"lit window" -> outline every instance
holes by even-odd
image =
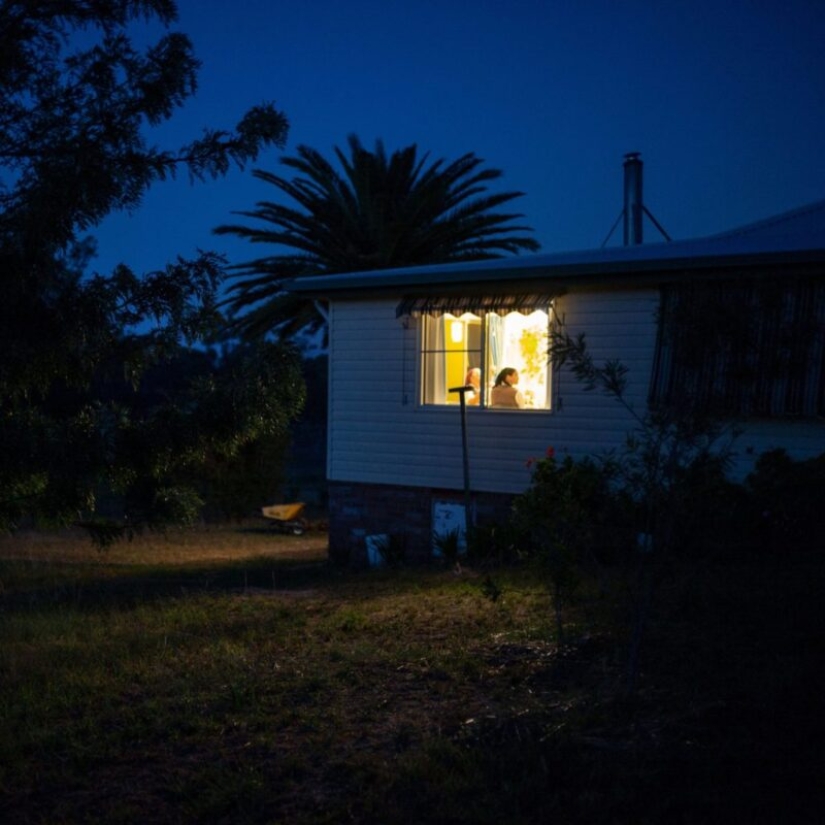
[[[447,313],[434,316],[422,315],[421,356],[422,404],[459,404],[459,393],[449,393],[450,388],[478,384],[478,392],[465,395],[468,405],[488,408],[545,410],[550,408],[550,373],[547,353],[548,343],[549,311],[537,310],[529,314],[511,312],[501,315],[489,311],[479,315],[468,312],[458,315]]]

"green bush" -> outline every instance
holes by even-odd
[[[433,544],[438,553],[447,567],[454,568],[458,566],[462,548],[461,533],[460,529],[454,529],[443,533],[435,533],[433,536]]]
[[[539,571],[551,584],[559,640],[564,638],[563,611],[567,602],[579,586],[582,571],[608,561],[614,561],[621,550],[627,548],[632,534],[632,509],[622,491],[613,487],[614,465],[609,462],[598,463],[588,457],[577,461],[568,455],[558,462],[551,446],[543,458],[530,461],[533,471],[531,486],[514,501],[513,522],[524,538],[523,550]]]
[[[383,561],[389,568],[398,568],[403,564],[406,554],[404,537],[400,534],[396,533],[382,535],[374,544]]]
[[[476,525],[470,529],[467,545],[467,562],[476,567],[497,567],[516,563],[522,559],[523,553],[521,548],[525,546],[523,531],[512,520],[490,523]]]
[[[789,550],[807,552],[821,549],[822,537],[825,531],[825,453],[813,459],[794,461],[782,448],[761,454],[753,471],[746,480],[745,486],[751,501],[753,524],[757,531],[756,546],[773,552]]]
[[[616,484],[616,465],[610,461],[600,462],[587,458],[576,461],[568,455],[557,461],[553,448],[549,448],[544,458],[528,461],[533,469],[531,484],[527,491],[515,500],[513,513],[515,525],[527,540],[523,548],[526,553],[551,565],[591,562],[605,563],[615,560],[620,552],[627,547],[633,532],[633,508],[629,499]]]

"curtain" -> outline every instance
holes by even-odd
[[[443,318],[427,319],[423,321],[423,342],[422,353],[424,357],[422,362],[424,395],[424,403],[444,404],[447,400],[445,395],[446,387],[446,370],[445,323]]]
[[[487,317],[487,328],[488,350],[491,362],[488,366],[488,371],[491,375],[495,375],[502,367],[503,351],[503,335],[502,330],[503,322],[500,316],[494,314]]]

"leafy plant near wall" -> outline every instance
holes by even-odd
[[[620,497],[632,515],[632,528],[638,537],[638,546],[630,558],[631,578],[628,589],[631,599],[632,621],[627,669],[627,691],[633,693],[638,672],[640,647],[650,618],[656,584],[665,564],[692,534],[698,511],[718,505],[731,485],[726,479],[739,429],[735,424],[718,421],[709,416],[678,408],[638,411],[627,396],[628,368],[617,359],[608,360],[599,366],[588,349],[584,332],[572,337],[562,319],[556,318],[550,336],[549,355],[558,369],[567,366],[586,391],[600,390],[628,412],[634,425],[621,448],[605,456],[602,465],[614,493]]]
[[[582,568],[598,565],[605,557],[614,557],[615,551],[605,552],[609,546],[629,535],[627,513],[622,494],[610,488],[614,470],[611,462],[598,463],[590,458],[576,461],[569,455],[558,461],[551,446],[543,458],[529,462],[534,469],[530,488],[514,502],[514,522],[522,532],[528,554],[542,575],[548,578],[552,586],[557,635],[560,644],[565,642],[564,609],[578,587]]]
[[[495,568],[514,563],[522,559],[521,546],[523,542],[523,537],[520,529],[510,520],[506,519],[498,522],[474,525],[469,532],[467,546],[468,562],[476,568]]]
[[[622,448],[610,454],[610,460],[615,464],[617,481],[635,504],[639,530],[649,535],[654,548],[663,551],[678,548],[685,535],[686,505],[695,503],[698,495],[707,496],[707,489],[716,489],[730,467],[734,444],[740,433],[737,422],[719,420],[708,415],[678,408],[637,410],[628,398],[627,389],[628,368],[615,358],[597,365],[588,349],[584,332],[574,337],[567,332],[563,321],[556,319],[550,338],[550,356],[558,369],[567,366],[586,391],[600,390],[613,399],[628,412],[633,423]]]
[[[433,537],[433,543],[434,547],[438,552],[446,565],[460,571],[461,535],[461,531],[456,528],[443,533],[435,533]]]
[[[801,461],[793,461],[785,450],[777,449],[761,454],[753,471],[745,482],[752,514],[751,529],[758,531],[757,539],[765,550],[773,551],[778,547],[797,552],[819,552],[825,527],[825,511],[822,506],[825,495],[825,453],[815,458]]]
[[[405,549],[403,536],[401,534],[393,533],[391,534],[383,534],[375,538],[375,547],[377,551],[386,565],[392,568],[397,568],[403,563],[405,555]]]

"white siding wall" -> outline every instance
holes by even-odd
[[[330,480],[462,489],[463,483],[460,418],[458,409],[419,406],[417,336],[414,320],[406,328],[395,317],[396,300],[334,302],[331,311],[328,475]],[[586,393],[570,374],[562,373],[555,388],[556,408],[550,412],[520,412],[467,408],[471,485],[476,491],[519,492],[529,483],[528,458],[542,456],[551,444],[560,456],[566,451],[577,457],[619,445],[632,425],[632,418],[618,403],[598,392]],[[654,291],[603,291],[566,296],[557,303],[571,333],[586,331],[591,352],[598,361],[618,357],[630,370],[630,399],[640,412],[644,411],[655,343],[655,313],[659,295]]]
[[[330,385],[328,472],[329,480],[463,489],[460,416],[457,408],[419,406],[418,341],[415,320],[404,323],[394,317],[397,300],[336,302],[331,308]],[[633,417],[613,399],[598,391],[588,392],[565,370],[555,378],[553,412],[520,412],[467,408],[471,485],[476,491],[513,493],[523,490],[529,482],[528,458],[543,456],[550,445],[560,457],[567,452],[577,458],[621,445],[633,425]],[[586,332],[589,349],[598,363],[616,358],[629,368],[628,398],[639,413],[644,414],[655,346],[658,292],[625,290],[572,293],[557,301],[570,333]],[[825,453],[825,421],[789,422],[767,421],[750,423],[736,442],[735,477],[743,478],[761,452],[780,446],[797,460]]]
[[[743,479],[751,470],[756,460],[761,453],[774,449],[782,448],[795,460],[809,459],[825,453],[825,421],[818,420],[792,421],[765,421],[749,422],[735,442],[734,466],[730,474],[736,478]]]

